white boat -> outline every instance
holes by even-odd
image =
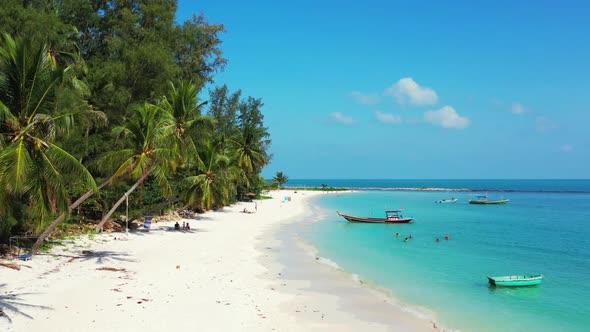
[[[455,203],[459,200],[458,199],[453,197],[454,198],[448,199],[444,199],[435,201],[435,203]]]

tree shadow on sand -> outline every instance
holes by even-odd
[[[7,313],[9,312],[26,317],[26,318],[33,319],[33,317],[22,311],[19,307],[46,309],[51,310],[52,308],[46,306],[23,303],[20,297],[24,295],[32,294],[34,293],[21,293],[19,294],[0,294],[0,319],[6,319],[10,323],[12,323],[12,319],[10,317]],[[5,287],[7,284],[0,284],[0,288]]]
[[[112,251],[100,251],[84,250],[81,255],[77,256],[76,259],[83,261],[97,260],[96,261],[97,264],[101,264],[107,262],[111,260],[113,261],[132,262],[136,262],[136,259],[131,259],[129,254],[125,253],[118,252]]]

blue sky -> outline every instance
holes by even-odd
[[[273,159],[262,175],[270,178],[279,170],[293,178],[590,178],[590,42],[590,2],[578,1],[318,1],[194,1],[180,0],[178,15],[179,22],[201,11],[212,22],[226,25],[222,47],[229,64],[216,78],[216,84],[227,84],[231,90],[242,89],[244,95],[263,98],[265,119],[271,133]]]

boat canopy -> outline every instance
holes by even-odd
[[[386,213],[389,213],[402,212],[401,208],[400,210],[385,210]]]

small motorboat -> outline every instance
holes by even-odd
[[[411,222],[414,218],[407,218],[409,217],[404,218],[401,214],[402,210],[386,210],[385,213],[386,214],[385,218],[361,217],[344,214],[337,211],[338,215],[346,219],[347,221],[352,222],[377,223],[407,223]]]
[[[543,279],[543,275],[516,275],[512,276],[506,276],[492,277],[488,276],[489,283],[494,286],[501,287],[514,287],[535,286],[541,284]]]
[[[458,199],[453,197],[454,198],[448,199],[444,199],[435,201],[435,203],[455,203],[459,200]]]
[[[480,205],[489,204],[505,204],[509,202],[511,200],[504,198],[502,198],[498,200],[489,200],[487,195],[481,195],[475,197],[477,198],[469,200],[468,201],[469,204],[482,204]]]

